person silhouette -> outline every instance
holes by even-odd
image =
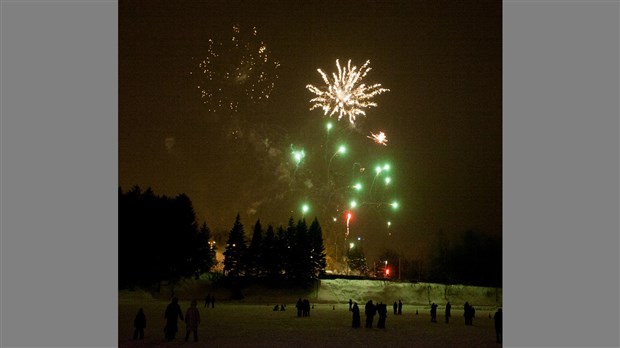
[[[351,312],[352,310],[352,327],[355,328],[360,328],[361,324],[360,311],[357,302],[355,302],[352,307]]]
[[[349,299],[349,311],[353,310],[352,309],[352,303],[353,305],[352,299]]]
[[[366,303],[365,307],[366,323],[366,328],[372,328],[373,321],[376,314],[376,308],[371,299]]]
[[[400,299],[399,298],[398,305],[398,315],[402,315],[402,307],[403,305]]]
[[[168,341],[171,341],[175,339],[176,333],[178,331],[177,320],[178,319],[184,320],[182,311],[178,303],[178,298],[173,296],[171,303],[167,307],[165,311],[164,317],[166,321],[165,332],[165,336]]]
[[[377,328],[385,328],[385,324],[387,316],[387,305],[380,302],[377,306],[377,312],[379,316],[378,322],[377,324]]]
[[[299,298],[296,304],[297,312],[297,316],[300,317],[302,316],[303,308],[303,303],[301,298]]]
[[[393,304],[393,314],[396,315],[397,315],[397,313],[398,305],[396,301]]]
[[[187,342],[191,332],[193,332],[194,342],[198,342],[198,326],[200,323],[200,314],[197,308],[197,300],[192,300],[190,307],[187,309],[185,317],[186,328],[186,332],[185,341]]]
[[[502,309],[500,308],[499,307],[494,316],[494,320],[496,335],[496,339],[497,343],[502,343]]]
[[[133,339],[135,340],[139,338],[139,339],[143,339],[144,337],[144,330],[146,326],[146,318],[142,308],[140,308],[134,319],[134,323],[135,331],[134,329]]]
[[[445,312],[445,322],[448,323],[449,323],[449,319],[451,315],[451,306],[450,302],[447,302]]]

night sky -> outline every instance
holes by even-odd
[[[366,179],[377,161],[390,162],[393,186],[380,194],[399,200],[398,210],[361,208],[351,223],[351,238],[362,237],[369,256],[390,248],[416,258],[427,254],[429,244],[440,230],[450,237],[470,229],[501,237],[502,225],[502,6],[500,1],[172,1],[119,1],[119,184],[124,191],[135,185],[152,188],[156,194],[174,196],[183,192],[191,198],[199,223],[205,222],[214,231],[229,231],[238,212],[248,232],[259,218],[263,225],[285,225],[289,217],[300,218],[302,200],[312,201],[312,194],[291,190],[291,181],[296,174],[313,175],[310,166],[297,171],[290,155],[291,146],[304,148],[309,156],[320,157],[320,151],[334,153],[327,141],[323,111],[309,109],[314,96],[305,85],[323,85],[317,67],[330,74],[336,70],[336,58],[344,66],[349,59],[359,68],[369,59],[371,69],[363,82],[379,84],[391,90],[373,98],[378,107],[369,108],[353,129],[344,118],[338,122],[341,138],[350,140],[346,159],[366,168]],[[233,36],[233,25],[241,29],[240,39],[256,27],[256,39],[265,43],[271,61],[279,62],[267,102],[253,103],[241,90],[246,80],[221,86],[228,97],[239,101],[237,111],[210,112],[196,84],[197,61],[208,54],[208,39],[224,43]],[[305,217],[318,217],[326,235],[344,234],[343,211],[327,214],[321,211],[321,200],[316,200]],[[380,130],[388,135],[387,147],[376,144],[365,137]],[[348,173],[339,155],[333,159],[334,173]],[[314,178],[313,190],[323,178]],[[235,57],[236,53],[228,51],[221,54]]]

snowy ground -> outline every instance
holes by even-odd
[[[390,291],[377,294],[373,287],[379,285],[358,283],[354,286],[337,287],[334,283],[325,282],[319,290],[319,297],[314,293],[302,294],[281,292],[276,295],[249,294],[243,301],[217,301],[214,308],[204,308],[203,303],[199,303],[202,322],[199,328],[199,342],[184,342],[185,326],[181,321],[176,341],[165,343],[163,329],[165,323],[163,316],[168,300],[156,299],[147,294],[139,292],[120,292],[119,297],[119,347],[309,347],[501,347],[496,342],[492,316],[497,307],[495,303],[487,304],[481,303],[490,296],[488,290],[480,290],[482,299],[473,298],[469,301],[476,306],[476,318],[473,326],[464,326],[461,296],[471,290],[459,292],[459,299],[452,300],[452,317],[448,325],[444,320],[444,301],[430,299],[439,304],[437,323],[430,323],[429,306],[413,299],[403,298],[403,315],[393,315],[391,304],[405,293]],[[383,301],[387,303],[389,311],[385,329],[351,328],[351,314],[346,303],[349,296],[360,305],[364,326],[363,307],[367,293],[351,296],[352,289],[369,287],[374,302]],[[132,341],[134,317],[140,307],[144,309],[147,319],[144,341]],[[298,297],[307,298],[315,305],[309,317],[297,317],[294,304]],[[192,298],[184,298],[189,294],[176,290],[184,313]],[[273,312],[273,305],[283,303],[287,305],[287,311]],[[423,298],[435,297],[426,285]],[[404,287],[412,294],[412,285],[395,284]],[[331,286],[332,290],[326,291],[325,286]]]

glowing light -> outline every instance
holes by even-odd
[[[390,165],[389,164],[385,164],[383,167],[383,170],[387,170],[386,171],[390,169]]]
[[[330,122],[329,121],[326,125],[327,131],[330,131],[333,127],[332,123]]]
[[[360,191],[362,189],[362,185],[360,183],[356,183],[358,184],[353,185],[353,189],[354,188],[358,191]]]
[[[337,153],[344,154],[346,151],[346,147],[342,145],[338,148]]]
[[[367,138],[373,139],[377,144],[381,144],[385,146],[387,146],[387,142],[388,142],[387,138],[384,132],[381,131],[377,134],[375,134],[371,132],[371,136],[367,136]]]
[[[357,202],[354,200],[353,199],[350,203],[350,206],[352,209],[357,207]]]
[[[391,225],[391,223],[389,220],[387,223],[388,229]]]
[[[386,177],[385,180],[385,184],[388,185],[390,184],[391,180],[391,178],[390,177]]]
[[[305,156],[305,152],[303,150],[299,150],[299,151],[294,150],[293,152],[292,150],[292,155],[296,163],[296,165],[299,165],[302,160]]]
[[[375,102],[370,101],[373,97],[389,90],[385,88],[381,88],[381,84],[367,85],[361,82],[362,80],[371,69],[369,60],[359,69],[355,66],[351,65],[350,59],[346,67],[341,67],[339,61],[340,60],[336,60],[338,72],[332,74],[332,80],[320,69],[316,69],[322,77],[326,85],[324,90],[309,84],[305,87],[317,96],[309,101],[313,104],[310,109],[320,108],[324,111],[324,115],[331,117],[337,114],[339,120],[344,116],[348,117],[350,124],[355,125],[356,117],[367,115],[363,109],[378,106]]]
[[[307,204],[303,204],[302,207],[302,213],[304,214],[308,212],[309,210],[309,206]]]
[[[376,170],[377,174],[381,173],[382,169],[383,170],[380,166],[376,166],[378,167],[375,167],[375,172]]]
[[[352,242],[349,243],[349,248],[352,249],[354,248],[355,244]]]
[[[387,268],[385,270],[385,275],[388,276],[390,275],[390,270],[391,269]]]
[[[392,202],[390,205],[395,209],[397,209],[399,206],[398,202]]]

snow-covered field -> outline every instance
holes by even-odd
[[[500,347],[496,342],[492,315],[501,304],[501,288],[498,296],[494,289],[459,287],[452,288],[433,284],[386,283],[378,281],[324,280],[318,290],[306,293],[282,290],[274,291],[246,290],[242,301],[228,301],[224,292],[212,291],[216,296],[215,308],[204,308],[202,299],[206,293],[195,284],[175,289],[175,293],[180,299],[180,304],[184,312],[189,306],[191,298],[197,298],[202,319],[199,329],[199,342],[184,342],[185,326],[183,322],[179,322],[179,330],[175,342],[165,342],[163,330],[165,324],[163,314],[169,299],[154,298],[147,293],[138,291],[123,291],[119,293],[119,347],[202,347],[420,347]],[[346,303],[350,297],[359,303],[362,314],[362,326],[364,326],[363,305],[369,299],[388,304],[388,315],[385,329],[351,328],[351,314]],[[147,318],[147,325],[144,341],[132,341],[133,320],[139,308],[143,308]],[[295,304],[298,297],[308,298],[314,306],[309,317],[296,317]],[[469,301],[477,308],[473,326],[465,326],[463,318],[463,301]],[[445,294],[452,303],[452,317],[448,325],[444,321]],[[438,304],[437,323],[430,323],[429,300]],[[403,315],[393,315],[391,304],[400,298],[403,304]],[[288,310],[273,312],[273,305],[285,303]]]

